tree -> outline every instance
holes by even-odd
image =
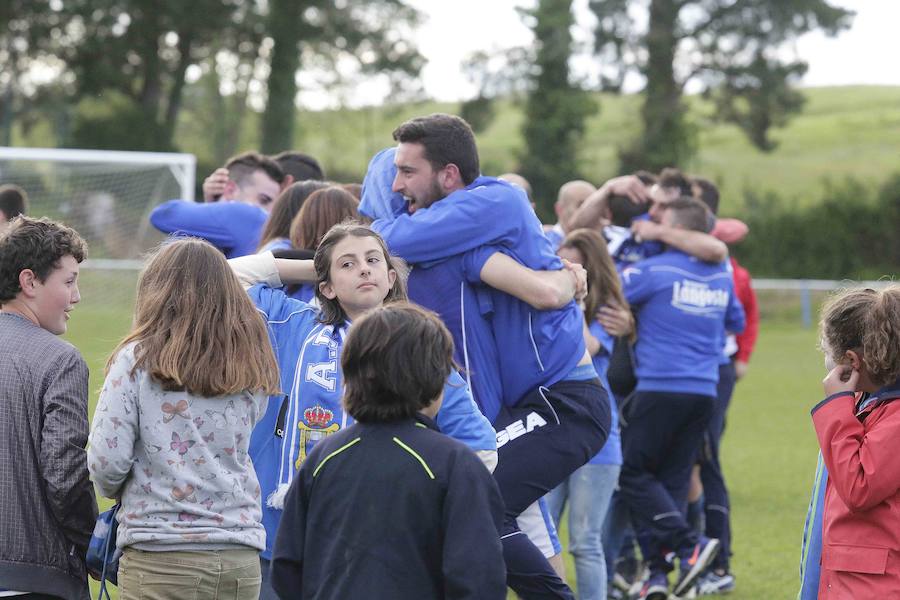
[[[1,46],[19,49],[19,66],[28,61],[20,72],[27,75],[34,64],[57,66],[60,78],[69,83],[62,91],[72,106],[86,98],[85,110],[76,110],[73,131],[78,136],[68,141],[77,145],[129,148],[139,146],[154,149],[171,149],[185,84],[185,75],[188,67],[208,58],[211,45],[217,40],[230,39],[243,41],[259,39],[258,6],[252,1],[195,0],[189,3],[148,0],[15,0],[12,7],[0,12],[0,24],[5,26]],[[38,89],[22,85],[21,77],[13,85],[13,95],[34,96]],[[112,128],[101,137],[93,138],[92,133],[107,125]],[[109,100],[107,108],[97,105],[108,95]],[[87,121],[77,122],[84,115],[91,115]],[[129,123],[136,129],[128,132]]]
[[[484,131],[494,119],[495,114],[494,101],[501,96],[518,103],[527,93],[530,88],[529,82],[534,56],[527,48],[519,46],[489,51],[477,51],[468,56],[461,65],[464,75],[478,90],[476,96],[461,103],[459,115],[470,124],[476,133]]]
[[[262,119],[262,151],[273,153],[292,148],[294,135],[295,99],[298,89],[294,74],[304,66],[300,61],[324,66],[332,74],[340,74],[342,65],[354,63],[359,74],[386,76],[394,96],[411,83],[410,76],[417,76],[425,61],[415,48],[408,43],[408,29],[418,23],[419,13],[402,0],[345,0],[341,2],[329,2],[325,0],[271,0],[268,31],[273,43],[271,65],[267,81],[268,100]]]
[[[568,61],[571,54],[572,40],[570,29],[573,23],[570,0],[540,0],[536,8],[526,13],[533,19],[533,29],[536,40],[536,56],[531,77],[533,86],[527,98],[523,131],[526,147],[520,158],[521,172],[531,183],[540,215],[546,217],[552,214],[552,200],[561,184],[578,176],[578,147],[584,131],[586,118],[597,110],[597,106],[588,94],[570,81]]]
[[[647,30],[640,32],[632,24],[626,0],[591,0],[589,4],[599,21],[595,41],[595,52],[621,73],[638,68],[647,79],[641,115],[643,127],[640,139],[619,154],[623,170],[646,168],[655,170],[668,166],[684,166],[695,151],[695,133],[685,117],[685,108],[682,98],[686,83],[697,79],[704,88],[704,94],[713,100],[716,118],[737,124],[756,147],[766,152],[777,145],[769,136],[771,128],[784,125],[803,105],[803,96],[790,85],[805,72],[806,64],[796,58],[785,58],[785,43],[807,32],[820,29],[832,36],[849,26],[853,12],[830,5],[828,0],[650,0]]]

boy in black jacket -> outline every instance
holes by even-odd
[[[506,599],[505,570],[499,536],[503,514],[502,500],[493,478],[471,449],[439,433],[432,421],[441,403],[442,389],[452,365],[452,337],[436,316],[410,304],[392,304],[370,312],[351,327],[342,355],[345,409],[358,423],[319,442],[310,453],[289,491],[273,550],[272,585],[281,598],[325,599]]]

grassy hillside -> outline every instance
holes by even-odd
[[[841,179],[849,175],[879,184],[889,172],[900,169],[900,87],[849,87],[812,88],[805,91],[808,101],[804,111],[785,128],[774,132],[773,138],[780,143],[776,151],[767,154],[756,151],[735,126],[710,121],[711,106],[699,97],[689,97],[690,119],[698,127],[700,152],[689,170],[707,175],[719,183],[723,192],[723,212],[740,213],[744,188],[779,191],[803,204],[820,198],[823,178]],[[391,144],[391,129],[407,118],[436,111],[456,112],[458,104],[428,102],[414,105],[390,106],[367,109],[297,113],[298,147],[318,157],[334,176],[362,177],[369,157],[377,150]],[[616,149],[639,132],[640,97],[597,94],[601,111],[590,119],[582,153],[582,173],[596,183],[616,174]],[[515,170],[521,147],[522,106],[503,100],[497,106],[497,116],[489,128],[478,135],[483,170],[487,175]],[[248,130],[247,140],[252,140],[253,132]]]

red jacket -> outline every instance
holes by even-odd
[[[733,358],[743,362],[748,362],[755,345],[758,333],[759,321],[759,313],[756,296],[751,284],[752,280],[748,271],[738,263],[732,256],[730,260],[733,270],[733,277],[736,296],[743,306],[746,317],[746,323],[744,331],[736,337],[738,349]]]
[[[893,389],[879,395],[879,399],[857,415],[856,395],[846,392],[832,395],[813,409],[813,421],[829,476],[826,489],[823,523],[822,565],[818,598],[832,600],[857,600],[900,597],[900,471],[900,390]]]

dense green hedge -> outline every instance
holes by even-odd
[[[757,277],[823,278],[828,279],[873,279],[900,274],[900,171],[879,187],[864,184],[857,180],[849,179],[839,184],[827,184],[822,202],[800,208],[774,193],[759,194],[749,191],[745,193],[746,209],[743,216],[751,231],[747,239],[731,250],[735,256]]]

